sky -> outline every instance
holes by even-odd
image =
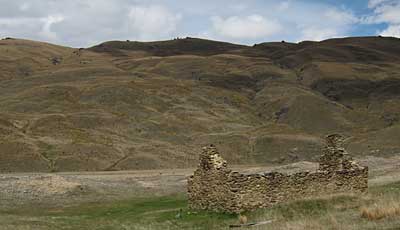
[[[358,36],[374,36],[378,35],[400,37],[400,0],[237,0],[60,0],[0,0],[0,37],[12,37],[43,41],[74,47],[87,47],[111,40],[127,40],[150,41],[171,39],[177,37],[197,37],[250,45],[263,42],[283,40],[293,42],[297,42],[305,40],[322,40],[335,37]]]

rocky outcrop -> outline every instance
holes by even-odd
[[[342,146],[343,138],[338,134],[327,136],[326,140],[327,144],[320,160],[319,169],[314,172],[310,172],[306,171],[293,174],[286,174],[277,172],[273,172],[261,174],[244,174],[230,170],[214,146],[203,147],[200,157],[200,164],[192,176],[188,178],[188,197],[190,209],[201,209],[222,212],[226,212],[239,213],[243,211],[251,210],[268,207],[277,203],[324,194],[349,192],[360,193],[365,192],[368,187],[368,168],[360,166],[352,160],[352,159]]]

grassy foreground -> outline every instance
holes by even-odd
[[[36,209],[33,207],[4,212],[0,212],[1,229],[110,229],[154,230],[183,229],[228,229],[228,225],[238,222],[236,215],[189,211],[186,207],[187,203],[183,195],[167,197],[145,198],[99,204],[87,204],[75,207],[70,207],[61,209],[47,208]],[[322,197],[292,202],[268,209],[246,214],[250,222],[266,220],[276,220],[271,224],[249,229],[378,229],[400,229],[400,182],[380,186],[371,187],[368,194],[361,196],[357,195],[341,195]]]

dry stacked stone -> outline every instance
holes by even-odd
[[[348,169],[350,170],[355,162],[353,160],[343,147],[344,139],[343,137],[337,134],[333,134],[326,137],[326,145],[324,149],[323,154],[320,159],[319,169],[323,171],[334,171]]]
[[[326,140],[327,144],[321,157],[319,169],[315,172],[301,172],[293,174],[286,174],[277,172],[273,172],[262,174],[244,174],[229,170],[226,162],[219,154],[215,146],[211,145],[203,148],[200,157],[200,162],[193,175],[188,178],[188,199],[190,208],[222,212],[239,213],[245,211],[268,207],[275,204],[301,198],[325,194],[348,192],[365,192],[368,187],[368,167],[362,167],[355,163],[343,147],[343,138],[338,134],[327,136]]]

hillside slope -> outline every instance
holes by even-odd
[[[26,40],[10,39],[0,41],[0,171],[54,171],[109,170],[190,167],[197,163],[197,153],[200,146],[210,143],[217,144],[225,158],[233,164],[260,164],[290,162],[306,159],[312,160],[319,156],[323,135],[339,131],[349,137],[347,141],[349,151],[355,154],[388,156],[400,152],[400,57],[400,39],[380,37],[353,38],[333,39],[320,42],[282,43],[262,43],[252,47],[192,38],[147,43],[124,41],[107,42],[87,49],[76,49]]]

